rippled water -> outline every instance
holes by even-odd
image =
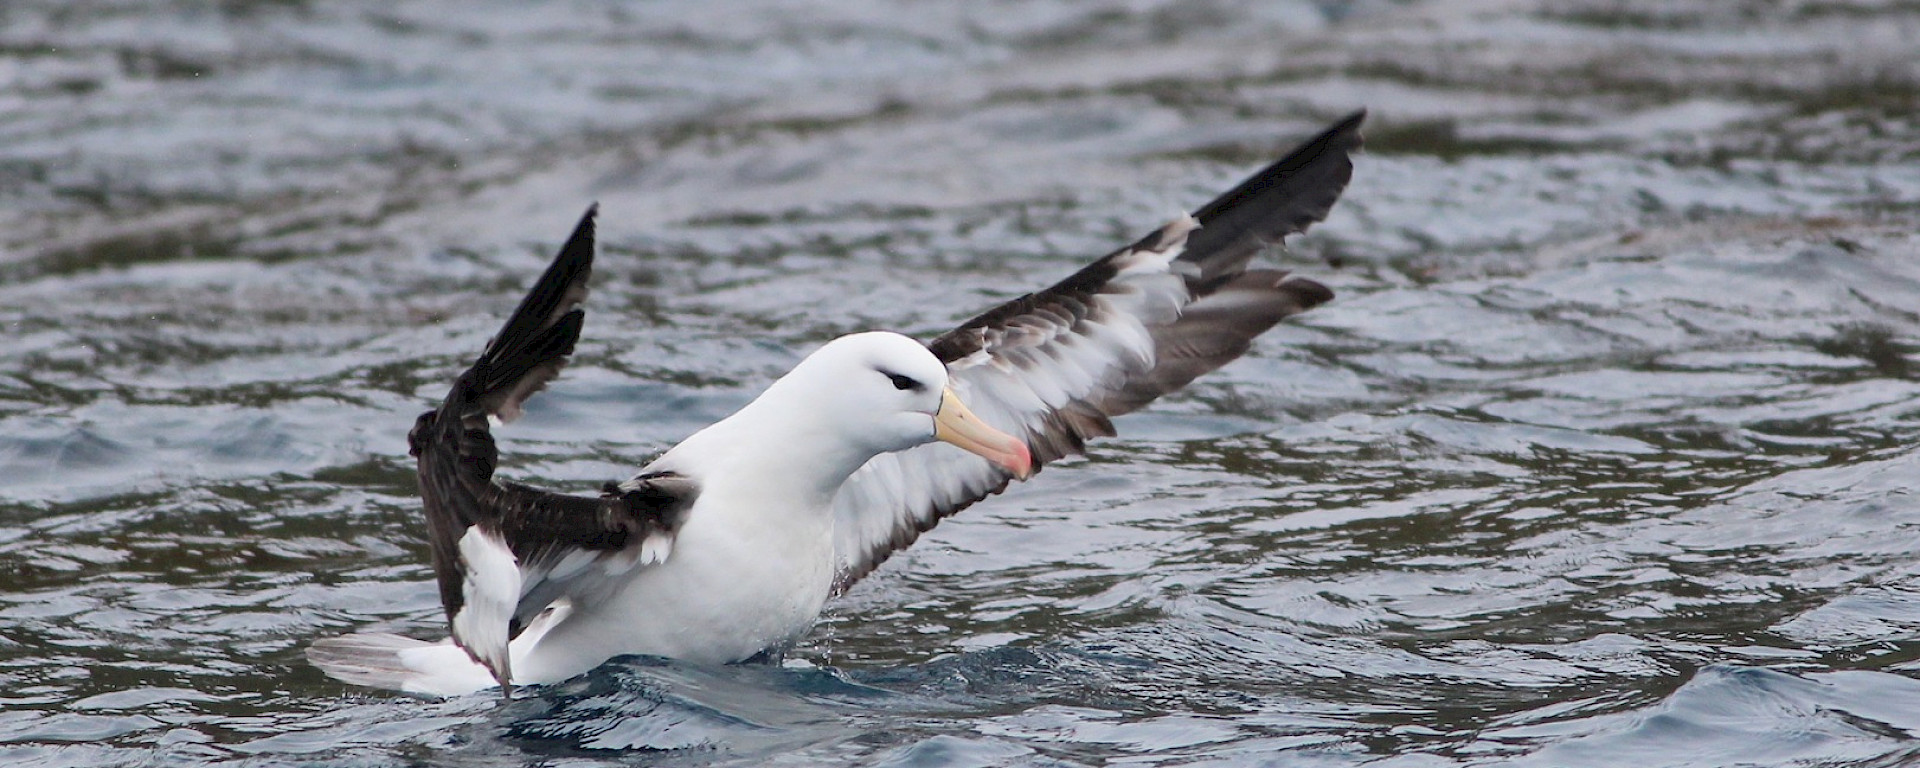
[[[10,765],[769,764],[1008,765],[1893,765],[1920,761],[1920,498],[1920,7],[1908,2],[1386,2],[617,3],[13,0],[0,7],[0,637],[0,762]],[[616,476],[744,401],[819,340],[872,326],[931,334],[997,300],[1037,287],[1219,190],[1327,118],[1370,107],[1369,150],[1335,215],[1276,260],[1334,285],[1339,299],[1273,332],[1244,360],[1120,426],[1123,436],[943,525],[840,601],[785,665],[713,668],[631,659],[502,709],[487,695],[434,703],[334,684],[301,660],[311,639],[361,629],[441,635],[403,432],[479,347],[586,203],[602,202],[604,249],[584,344],[568,374],[502,437],[513,477],[581,489]]]

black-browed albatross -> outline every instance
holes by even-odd
[[[590,209],[540,280],[438,408],[420,416],[408,439],[417,465],[438,585],[453,637],[438,644],[388,634],[360,633],[315,642],[310,661],[339,680],[430,695],[460,695],[492,686],[563,681],[622,654],[650,654],[708,663],[737,662],[794,641],[811,627],[825,603],[948,516],[1065,456],[1081,453],[1088,439],[1114,434],[1111,418],[1134,410],[1245,353],[1252,339],[1286,317],[1332,299],[1326,286],[1282,271],[1247,268],[1256,253],[1324,218],[1349,181],[1364,112],[1348,116],[1213,201],[1047,288],[996,307],[926,344],[888,332],[857,333],[827,342],[740,411],[688,437],[623,483],[609,483],[598,497],[555,493],[493,478],[498,456],[489,419],[507,422],[564,367],[582,328],[594,243],[594,211]]]

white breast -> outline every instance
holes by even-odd
[[[515,649],[514,667],[518,683],[553,683],[587,671],[609,657],[626,654],[652,654],[705,663],[742,661],[765,649],[787,643],[809,629],[825,603],[833,581],[832,517],[819,508],[766,497],[749,487],[730,494],[725,488],[712,488],[694,504],[666,562],[640,571],[603,600],[575,602],[567,616],[529,646]]]

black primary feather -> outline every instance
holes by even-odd
[[[566,555],[580,550],[616,555],[659,533],[671,534],[696,492],[690,483],[676,477],[638,478],[635,488],[590,497],[561,494],[493,478],[499,457],[488,417],[509,421],[520,414],[525,400],[557,376],[567,362],[581,334],[594,248],[596,206],[586,212],[566,244],[476,361],[457,378],[440,408],[421,414],[408,438],[415,459],[441,601],[450,623],[468,602],[463,589],[467,569],[459,543],[473,526],[499,539],[511,552],[522,575],[522,593],[503,637],[517,636],[528,621],[565,592],[568,582],[545,577]],[[488,658],[504,659],[504,649],[473,649],[456,633],[455,640],[507,683],[503,661],[488,664]]]

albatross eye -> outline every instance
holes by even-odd
[[[895,388],[903,391],[920,389],[922,385],[916,380],[910,377],[898,374],[886,373],[886,374]]]

